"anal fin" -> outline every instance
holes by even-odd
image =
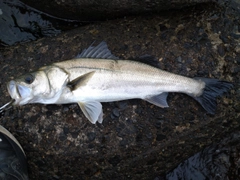
[[[163,108],[168,107],[169,107],[167,102],[167,98],[168,94],[167,92],[164,92],[158,95],[153,96],[145,98],[144,100],[148,101],[150,103]]]

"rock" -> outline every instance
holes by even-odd
[[[21,1],[41,11],[57,17],[68,19],[73,19],[83,21],[96,21],[100,20],[113,19],[119,17],[123,17],[129,15],[138,15],[146,13],[152,13],[172,9],[180,9],[184,7],[187,7],[202,3],[211,2],[213,0],[140,0],[142,1],[136,0],[124,0],[126,1],[118,0],[87,0],[89,1],[81,0],[60,0],[56,1],[40,0],[23,0]]]
[[[142,100],[130,100],[118,107],[121,114],[111,119],[111,114],[116,107],[116,103],[103,103],[104,120],[102,124],[93,125],[88,121],[80,110],[77,104],[61,105],[52,105],[32,104],[17,108],[12,108],[1,114],[1,124],[16,136],[26,153],[28,159],[30,179],[52,179],[57,178],[66,179],[153,179],[158,175],[166,173],[175,167],[184,159],[200,151],[205,147],[215,142],[219,142],[233,132],[239,131],[240,125],[238,108],[240,95],[239,86],[240,73],[235,71],[233,76],[231,69],[239,65],[234,47],[239,44],[239,39],[230,38],[226,41],[222,41],[219,33],[224,32],[224,36],[229,37],[238,18],[233,10],[227,6],[223,10],[213,4],[190,8],[183,11],[171,11],[161,15],[130,17],[93,24],[78,28],[54,37],[43,38],[33,42],[20,44],[16,46],[0,49],[1,74],[0,79],[1,88],[0,95],[0,102],[4,104],[10,100],[5,84],[10,80],[27,72],[35,70],[42,66],[55,62],[73,58],[93,42],[98,43],[105,40],[113,54],[123,59],[129,59],[129,57],[138,57],[144,54],[150,54],[155,56],[159,62],[159,68],[175,73],[191,77],[199,76],[198,72],[204,77],[210,77],[233,82],[235,88],[218,100],[216,115],[210,115],[191,97],[178,93],[169,93],[168,99],[169,107],[162,109]],[[229,50],[220,56],[217,48],[220,43],[229,44]],[[198,38],[200,28],[202,34],[207,33],[202,42]],[[158,30],[158,24],[167,26],[164,32]],[[223,14],[219,18],[208,20],[214,14]],[[185,30],[175,31],[179,24],[183,25]],[[182,68],[178,68],[178,57],[181,57]],[[231,168],[237,165],[232,165],[229,171],[233,174],[238,171]],[[228,22],[228,26],[224,26],[224,22]],[[224,15],[226,12],[231,14]]]
[[[230,161],[238,162],[240,157],[236,155],[239,154],[240,141],[239,136],[240,138],[240,132],[233,134],[228,137],[224,138],[220,143],[217,143],[205,148],[201,151],[192,156],[180,164],[173,170],[167,173],[164,179],[168,180],[183,179],[189,180],[192,179],[204,179],[207,177],[213,179],[229,179],[230,176],[232,180],[233,179],[237,179],[240,175],[238,171],[238,165],[230,170],[231,163]],[[160,178],[159,176],[155,178]]]

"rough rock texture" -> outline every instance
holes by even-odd
[[[112,19],[118,17],[122,17],[128,15],[133,15],[147,13],[152,13],[172,9],[180,9],[184,7],[189,7],[201,3],[211,2],[215,2],[215,0],[86,0],[57,0],[53,1],[45,0],[23,0],[21,1],[37,9],[55,16],[58,17],[70,19],[75,19],[83,21],[92,21],[108,19]]]
[[[179,11],[168,12],[163,15],[131,17],[94,24],[79,28],[52,38],[46,38],[12,47],[1,49],[0,54],[1,88],[0,95],[1,105],[11,100],[6,90],[6,83],[11,79],[25,73],[54,62],[73,58],[83,49],[87,47],[94,41],[99,42],[103,40],[107,42],[113,54],[124,59],[130,59],[145,54],[150,54],[157,57],[156,66],[171,72],[192,77],[210,77],[234,82],[234,89],[227,95],[218,99],[218,106],[215,116],[208,115],[196,101],[186,95],[175,93],[171,93],[168,98],[170,108],[162,109],[141,100],[132,100],[110,103],[103,103],[104,119],[103,124],[92,125],[84,116],[76,104],[64,105],[46,105],[34,104],[8,110],[1,114],[1,124],[16,136],[26,152],[28,159],[30,179],[146,179],[150,179],[163,174],[175,167],[182,161],[202,149],[206,146],[220,141],[231,133],[239,131],[240,125],[239,117],[240,113],[240,106],[239,101],[240,95],[239,84],[240,74],[239,17],[233,9],[220,7],[214,4],[207,4]],[[238,166],[231,166],[231,177],[236,179]],[[231,160],[237,164],[238,156]],[[239,147],[240,141],[235,141],[236,147]]]
[[[180,179],[190,180],[198,179],[196,180],[211,179],[224,179],[222,180],[228,179],[239,180],[240,178],[239,168],[240,168],[239,162],[240,154],[240,146],[239,142],[240,136],[240,132],[238,132],[228,136],[221,141],[205,148],[201,151],[192,156],[185,161],[179,164],[177,168],[167,174],[166,177],[167,180],[175,180]]]

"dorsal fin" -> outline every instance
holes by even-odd
[[[85,49],[79,54],[78,54],[76,58],[90,58],[107,59],[111,59],[115,60],[119,59],[118,57],[114,56],[108,48],[106,42],[102,41],[101,43],[96,46],[93,46],[93,42],[87,49]]]

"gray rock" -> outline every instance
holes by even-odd
[[[84,21],[93,21],[109,19],[131,15],[138,15],[146,13],[154,13],[166,10],[173,9],[180,9],[184,7],[187,7],[202,3],[211,2],[215,0],[123,0],[87,0],[89,1],[83,0],[60,0],[56,1],[40,0],[21,0],[25,3],[41,11],[58,17],[70,19],[74,19]]]
[[[153,55],[157,58],[162,69],[175,73],[191,77],[198,76],[211,77],[234,82],[234,88],[231,92],[218,100],[218,107],[215,115],[208,115],[197,102],[184,94],[170,93],[168,98],[169,108],[162,109],[141,100],[128,100],[123,108],[119,106],[120,115],[112,119],[111,114],[116,107],[116,103],[103,103],[104,118],[103,123],[94,125],[88,122],[76,104],[68,105],[52,105],[48,106],[39,104],[26,105],[20,108],[13,108],[1,114],[1,124],[16,136],[25,151],[28,158],[30,179],[52,179],[60,177],[60,179],[153,179],[158,175],[164,174],[175,167],[181,162],[214,142],[218,142],[233,132],[239,131],[240,126],[239,115],[239,85],[240,73],[234,71],[234,76],[231,71],[239,65],[239,39],[235,39],[232,35],[239,17],[232,8],[221,9],[213,4],[188,9],[183,11],[171,11],[161,15],[132,17],[93,24],[76,29],[51,38],[44,38],[30,43],[20,44],[16,46],[0,49],[1,74],[0,79],[1,88],[0,95],[0,101],[3,105],[10,100],[5,84],[13,78],[37,69],[42,66],[54,62],[73,58],[83,49],[87,47],[94,41],[99,42],[106,41],[112,53],[123,59],[149,54]],[[218,46],[223,43],[227,48],[222,58],[219,54]],[[232,177],[238,172],[235,165],[231,165],[229,171]],[[178,68],[177,57],[181,57],[182,68]],[[214,14],[221,14],[218,19],[209,19]],[[205,33],[204,40],[198,37]],[[224,26],[224,22],[228,22],[228,26]],[[165,29],[158,28],[164,25]]]

